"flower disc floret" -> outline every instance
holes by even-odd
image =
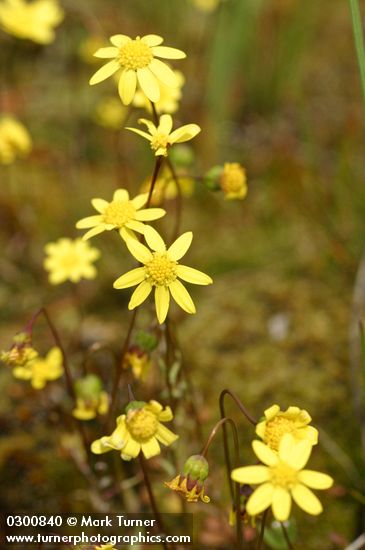
[[[148,66],[153,59],[153,55],[151,49],[145,42],[141,41],[140,36],[135,39],[128,42],[123,46],[119,49],[119,53],[118,58],[121,65],[129,69],[137,70]]]
[[[153,412],[149,410],[143,409],[131,409],[127,414],[126,419],[126,423],[129,431],[134,439],[138,441],[142,442],[146,441],[155,435],[157,431],[158,427],[158,419],[157,415]]]
[[[130,201],[112,201],[106,208],[103,214],[103,220],[105,224],[113,225],[117,227],[122,227],[135,217],[136,210]]]
[[[162,253],[154,252],[153,255],[153,259],[147,263],[145,267],[148,279],[152,285],[157,286],[167,286],[177,279],[177,262],[172,260],[168,257],[167,253]]]

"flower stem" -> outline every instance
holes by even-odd
[[[182,193],[179,178],[172,163],[170,159],[167,159],[166,162],[175,183],[177,191],[176,206],[176,213],[175,224],[172,235],[172,242],[176,240],[179,235],[181,222],[182,212]]]
[[[361,18],[361,14],[358,2],[358,0],[349,0],[352,22],[354,37],[355,46],[359,69],[363,99],[365,106],[365,51],[363,33]]]
[[[294,547],[291,542],[289,537],[288,532],[283,522],[281,522],[281,526],[283,534],[289,550],[294,550]]]
[[[266,509],[263,514],[262,520],[261,522],[260,533],[257,545],[257,550],[261,550],[264,538],[265,528],[268,513],[268,509]]]
[[[234,459],[235,467],[239,467],[239,444],[237,427],[233,419],[225,417],[219,420],[213,428],[203,449],[200,454],[205,457],[218,431],[222,426],[223,430],[223,434],[227,423],[231,425],[234,445]],[[235,490],[233,492],[232,481],[230,475],[230,466],[227,471],[228,475],[228,482],[230,489],[232,500],[233,501],[236,515],[236,530],[238,549],[242,548],[243,541],[241,525],[240,504],[240,484],[235,481],[234,486]],[[228,443],[226,440],[227,446],[227,452],[228,450]]]

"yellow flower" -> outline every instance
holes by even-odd
[[[115,450],[120,451],[122,459],[129,460],[138,456],[141,451],[147,459],[148,459],[161,453],[159,442],[167,446],[172,444],[179,437],[160,423],[172,421],[173,415],[170,407],[163,408],[157,401],[152,400],[147,403],[140,401],[132,401],[126,408],[126,414],[122,415],[117,418],[117,427],[110,436],[105,436],[100,439],[93,442],[91,446],[92,453],[100,454]]]
[[[182,94],[181,90],[185,82],[183,74],[179,71],[175,70],[174,73],[176,78],[177,86],[173,88],[162,83],[160,85],[160,99],[155,104],[156,108],[158,112],[173,114],[177,111]],[[138,90],[135,95],[133,101],[133,106],[146,109],[150,114],[152,111],[152,106],[150,101],[146,95],[142,91]]]
[[[261,484],[250,497],[247,503],[247,513],[251,516],[257,515],[272,505],[273,516],[279,521],[286,521],[290,515],[292,500],[306,512],[312,515],[319,515],[323,509],[320,502],[310,489],[326,489],[332,486],[333,482],[332,478],[325,474],[315,471],[303,469],[309,459],[312,449],[311,443],[304,439],[298,443],[290,434],[286,434],[281,439],[278,454],[262,442],[257,440],[252,443],[255,454],[264,465],[241,467],[233,470],[231,476],[233,480],[242,484]]]
[[[227,200],[238,199],[242,199],[246,196],[247,192],[247,182],[245,170],[239,163],[225,163],[219,182],[222,189]]]
[[[196,124],[191,124],[185,125],[171,132],[173,124],[172,118],[169,114],[165,114],[160,117],[158,128],[152,122],[145,119],[139,119],[139,123],[146,125],[150,133],[137,129],[129,127],[127,129],[138,134],[146,139],[150,142],[151,149],[155,151],[155,156],[167,156],[169,147],[176,143],[180,143],[188,141],[194,138],[202,129]]]
[[[0,119],[0,164],[10,164],[14,162],[17,156],[22,157],[28,155],[32,148],[32,142],[29,134],[26,128],[18,121],[14,118],[9,116],[5,116]]]
[[[95,111],[94,118],[97,123],[101,126],[115,130],[119,130],[121,127],[127,115],[127,110],[121,103],[118,98],[112,97],[108,97],[101,100],[97,105]]]
[[[207,13],[212,12],[219,6],[220,2],[220,0],[192,0],[192,2],[197,9]]]
[[[204,483],[208,476],[209,472],[209,466],[207,461],[203,455],[192,455],[186,460],[184,467],[184,473],[176,476],[172,481],[163,483],[165,486],[182,495],[186,498],[187,502],[196,502],[200,499],[203,503],[210,503],[210,498],[204,494],[205,490]]]
[[[163,167],[158,178],[157,179],[154,186],[154,190],[151,199],[151,204],[155,206],[161,205],[164,200],[170,200],[176,198],[178,195],[176,184],[168,169]],[[194,191],[194,181],[191,177],[185,176],[179,176],[179,184],[181,193],[183,197],[191,197]],[[149,177],[143,183],[140,190],[142,192],[147,192],[151,185],[151,178]]]
[[[12,367],[21,366],[25,366],[29,362],[34,359],[38,356],[38,352],[32,347],[31,342],[31,335],[27,332],[20,332],[13,337],[14,344],[9,351],[0,351],[0,360],[6,364]]]
[[[134,376],[137,379],[145,380],[149,370],[151,366],[151,361],[148,353],[147,353],[138,346],[131,346],[128,351],[125,355],[124,359],[123,368],[126,369],[131,368]]]
[[[83,237],[84,241],[106,230],[118,229],[121,236],[124,240],[130,237],[130,230],[143,234],[146,227],[143,221],[150,221],[158,219],[165,215],[165,210],[158,208],[152,208],[142,209],[147,202],[148,197],[148,193],[138,195],[134,199],[130,200],[128,191],[124,189],[119,189],[114,192],[113,198],[111,202],[99,198],[95,198],[91,201],[93,206],[100,214],[84,218],[77,222],[76,226],[78,229],[91,228]]]
[[[54,28],[64,19],[64,13],[56,0],[35,0],[32,2],[27,2],[23,0],[4,0],[0,5],[0,24],[6,32],[19,38],[28,39],[41,44],[47,44],[53,42],[55,38]]]
[[[81,278],[90,279],[95,278],[97,273],[96,268],[91,263],[100,257],[100,252],[98,249],[91,247],[89,243],[84,242],[80,238],[73,240],[66,238],[62,238],[54,243],[48,243],[45,247],[45,251],[48,256],[44,261],[44,267],[49,273],[49,282],[56,285],[68,280],[74,283],[79,282]]]
[[[118,91],[123,103],[127,105],[131,103],[136,92],[137,82],[149,100],[155,102],[159,101],[161,94],[160,88],[161,84],[172,87],[178,87],[178,82],[174,73],[166,64],[156,58],[160,57],[166,59],[181,59],[186,57],[185,53],[178,49],[162,46],[163,38],[156,35],[148,35],[134,39],[124,35],[119,34],[111,37],[112,47],[101,48],[96,51],[95,56],[104,59],[112,59],[94,74],[90,81],[90,85],[96,84],[108,78],[121,69],[123,70],[119,80]]]
[[[265,418],[256,425],[256,434],[273,450],[278,451],[281,439],[285,433],[289,433],[298,441],[305,439],[312,445],[318,444],[318,431],[313,427],[307,425],[311,422],[311,418],[307,411],[301,410],[297,407],[289,407],[285,412],[280,410],[279,405],[274,405],[264,411]]]
[[[191,283],[201,285],[210,285],[213,281],[209,276],[195,269],[179,264],[178,260],[184,256],[191,244],[193,236],[192,232],[187,232],[182,235],[167,249],[161,236],[152,227],[147,226],[145,232],[145,239],[152,251],[135,239],[129,239],[125,242],[130,252],[144,266],[133,269],[120,277],[114,282],[114,288],[119,289],[128,288],[138,284],[127,307],[131,310],[140,305],[149,295],[155,286],[155,302],[158,321],[161,325],[165,320],[168,312],[170,300],[170,293],[178,305],[186,312],[192,314],[196,312],[195,306],[187,290],[178,278]]]
[[[57,347],[52,347],[45,358],[37,357],[29,362],[24,366],[15,367],[13,370],[13,377],[24,380],[30,380],[31,384],[34,389],[43,389],[46,384],[46,382],[55,380],[62,376],[63,372],[63,368],[62,364],[63,360],[61,350]]]
[[[98,415],[105,415],[109,409],[109,396],[103,389],[101,378],[93,374],[89,374],[75,382],[76,406],[72,413],[74,417],[80,420],[90,420],[94,418]]]

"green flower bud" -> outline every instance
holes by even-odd
[[[90,374],[76,381],[74,385],[77,397],[88,400],[89,399],[98,398],[103,389],[103,385],[101,380],[98,376],[93,374]]]
[[[169,157],[173,163],[179,166],[190,166],[194,161],[195,157],[194,150],[189,145],[183,144],[178,144],[171,148],[169,152]]]
[[[216,191],[220,189],[220,185],[219,181],[222,173],[223,173],[223,167],[219,165],[213,167],[207,172],[206,173],[203,178],[203,184],[209,189],[213,191]]]
[[[142,350],[146,352],[150,352],[154,350],[157,346],[158,342],[156,335],[140,330],[137,334],[135,339],[136,343]]]
[[[189,477],[190,479],[195,480],[202,482],[208,477],[209,471],[209,466],[207,460],[201,455],[191,455],[185,463],[183,471],[185,476]]]
[[[146,402],[144,401],[131,401],[126,407],[125,409],[126,413],[127,413],[132,410],[141,409],[146,405]]]

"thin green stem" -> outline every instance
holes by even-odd
[[[281,526],[284,537],[287,544],[288,549],[290,550],[294,550],[294,547],[291,542],[289,536],[288,532],[284,524],[284,523],[281,522]]]
[[[268,509],[266,509],[263,514],[260,528],[260,532],[258,541],[257,546],[257,550],[261,550],[264,539],[265,529],[268,512]]]
[[[354,37],[355,46],[359,69],[362,92],[364,104],[365,107],[365,50],[363,32],[360,9],[359,5],[358,0],[349,0],[352,22]]]

